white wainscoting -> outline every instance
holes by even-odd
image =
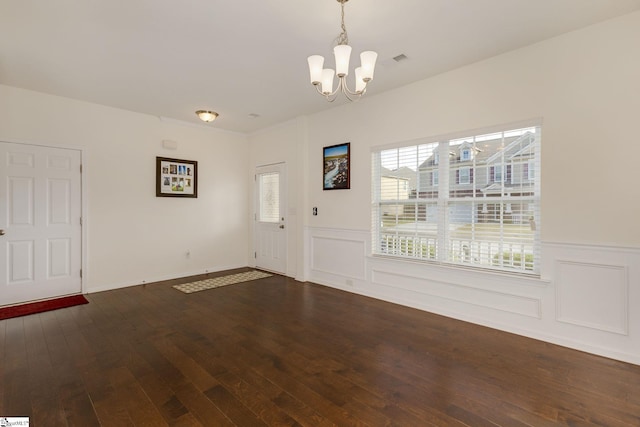
[[[628,277],[628,267],[621,265],[615,265],[595,264],[557,259],[556,264],[556,275],[557,320],[568,323],[620,334],[628,335],[629,284]],[[585,297],[576,298],[577,294]]]
[[[367,240],[362,238],[362,232],[353,231],[315,228],[312,234],[306,233],[308,245],[309,262],[307,262],[309,274],[319,278],[325,283],[336,285],[352,286],[354,281],[366,281],[366,258],[369,252]]]
[[[370,255],[370,232],[365,230],[351,230],[307,227],[305,231],[306,254],[305,271],[309,281],[458,319],[475,323],[596,354],[640,365],[640,249],[636,248],[545,242],[542,248],[542,273],[540,277],[492,272],[407,261]]]

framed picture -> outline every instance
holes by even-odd
[[[197,161],[193,161],[160,157],[156,157],[156,197],[184,197],[197,198]]]
[[[350,143],[344,143],[323,148],[323,190],[350,189]]]

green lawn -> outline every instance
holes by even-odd
[[[461,239],[471,239],[472,235],[475,240],[496,240],[502,231],[504,239],[507,242],[511,240],[520,242],[523,240],[533,240],[534,236],[534,232],[529,225],[523,224],[505,224],[501,226],[494,223],[479,223],[473,224],[452,225],[450,233],[450,238]],[[415,220],[411,219],[399,219],[396,221],[395,217],[385,217],[382,222],[383,228],[391,228],[408,224],[416,224]],[[419,230],[424,227],[425,223],[419,221],[416,228]],[[426,234],[434,234],[434,228],[428,231],[424,230]],[[410,232],[414,231],[409,227],[404,230]],[[431,224],[433,228],[436,225]],[[402,229],[405,227],[398,227]]]
[[[469,238],[473,235],[474,239],[479,240],[492,240],[502,232],[504,237],[504,241],[508,241],[512,240],[516,241],[529,240],[533,241],[534,236],[534,232],[529,225],[515,224],[503,224],[501,229],[500,224],[486,223],[478,224],[466,224],[456,227],[451,233],[451,238],[465,239]]]

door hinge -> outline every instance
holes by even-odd
[[[84,172],[83,171],[83,166],[84,165],[80,164],[80,173]]]
[[[257,259],[257,252],[254,252],[254,258]]]
[[[80,278],[84,277],[83,276],[83,273],[81,268],[80,270]]]
[[[81,216],[79,220],[81,227],[83,224],[83,219]]]

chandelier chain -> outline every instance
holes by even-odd
[[[341,4],[341,27],[342,31],[337,38],[337,44],[340,45],[348,45],[349,41],[347,31],[346,29],[344,15],[345,17],[344,9],[344,5],[345,1],[343,1],[339,0]]]

